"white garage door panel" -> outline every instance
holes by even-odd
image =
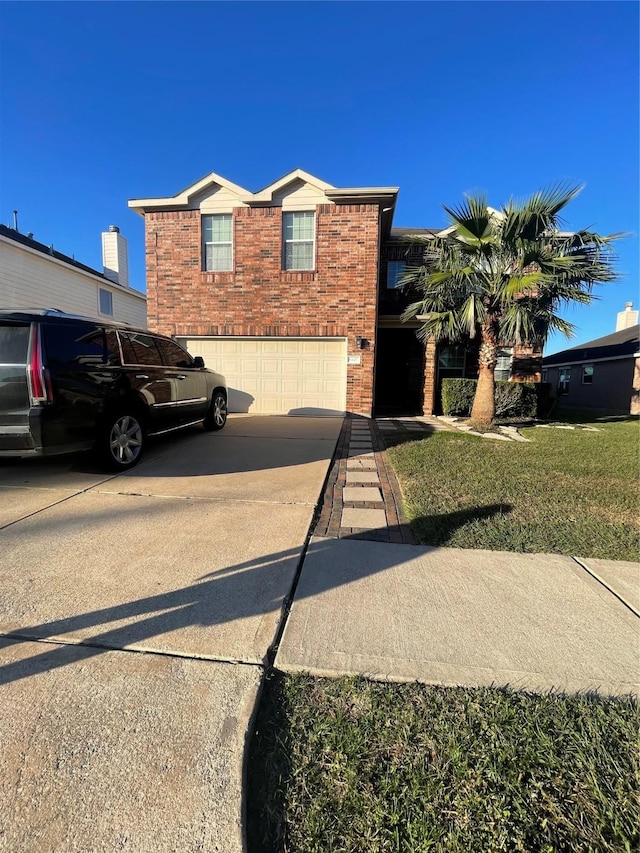
[[[303,339],[183,338],[182,342],[193,355],[201,355],[208,366],[226,375],[229,391],[229,407],[232,412],[248,412],[264,414],[287,414],[332,415],[344,413],[346,406],[346,371],[347,353],[345,339]]]

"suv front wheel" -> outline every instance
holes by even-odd
[[[111,470],[126,470],[134,466],[139,460],[142,454],[145,443],[145,434],[141,419],[138,415],[130,411],[125,411],[111,416],[106,419],[97,444],[97,450],[104,464]]]
[[[227,418],[227,402],[225,394],[220,391],[216,391],[213,395],[209,410],[204,420],[203,425],[206,430],[214,431],[222,429],[225,425]]]

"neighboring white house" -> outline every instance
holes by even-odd
[[[25,235],[14,229],[0,224],[0,308],[51,308],[71,313],[125,322],[143,328],[147,326],[146,295],[129,287],[128,274],[127,243],[116,226],[110,226],[109,231],[102,233],[103,271],[99,272],[33,239],[31,234]]]

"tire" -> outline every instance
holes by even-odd
[[[213,395],[208,413],[203,422],[204,429],[210,431],[216,431],[221,429],[225,426],[227,419],[227,402],[226,395],[221,391],[215,391]]]
[[[130,468],[137,464],[141,457],[146,443],[146,438],[142,418],[137,414],[128,410],[110,416],[105,421],[97,446],[98,454],[103,464],[110,470],[122,471]]]

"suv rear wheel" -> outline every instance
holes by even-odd
[[[225,425],[227,418],[227,402],[225,394],[221,391],[216,391],[213,395],[209,411],[204,420],[203,425],[206,430],[214,431],[222,429]]]
[[[145,444],[145,437],[144,428],[140,416],[130,411],[124,411],[111,416],[106,419],[97,445],[97,450],[104,464],[111,470],[126,470],[132,467],[140,460]]]

